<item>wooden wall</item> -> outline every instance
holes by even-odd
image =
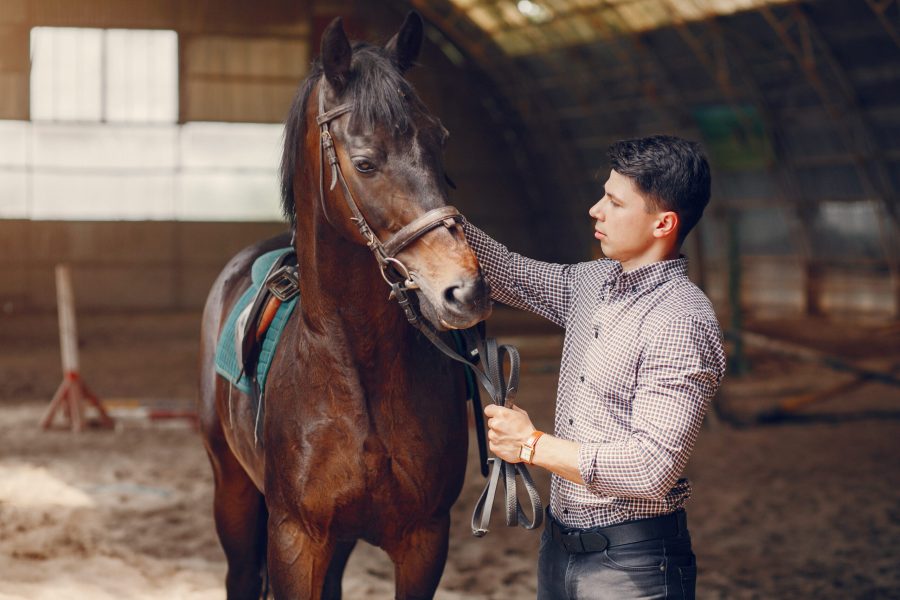
[[[28,120],[28,41],[31,26],[174,29],[179,35],[179,121],[281,122],[312,58],[317,54],[321,31],[336,16],[343,16],[350,37],[385,42],[399,26],[405,13],[385,3],[287,0],[184,2],[176,0],[1,0],[0,5],[0,119]],[[53,268],[57,262],[70,262],[80,310],[199,309],[216,274],[234,252],[251,242],[284,230],[283,223],[105,222],[60,222],[0,220],[0,306],[12,310],[49,309],[54,305]],[[440,49],[431,30],[419,65],[409,74],[424,101],[452,132],[445,165],[459,187],[450,200],[467,215],[517,250],[533,254],[538,251],[532,235],[534,227],[520,201],[526,194],[508,143],[483,106],[492,90],[474,65],[453,63]]]

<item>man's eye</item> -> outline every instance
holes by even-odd
[[[354,165],[357,170],[362,173],[369,173],[375,170],[375,165],[370,161],[363,159],[359,159],[354,161]]]

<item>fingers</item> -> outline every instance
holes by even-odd
[[[502,415],[505,413],[517,412],[527,415],[527,411],[516,405],[509,407],[504,407],[494,404],[490,404],[484,407],[484,413],[488,418]]]

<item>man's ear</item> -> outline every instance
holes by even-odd
[[[670,236],[676,236],[679,223],[680,222],[677,214],[673,211],[660,212],[656,221],[653,233],[654,237],[663,238]]]

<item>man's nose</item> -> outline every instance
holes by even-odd
[[[602,201],[599,201],[593,205],[589,210],[589,215],[595,219],[602,220],[601,215],[602,215],[601,206]]]

